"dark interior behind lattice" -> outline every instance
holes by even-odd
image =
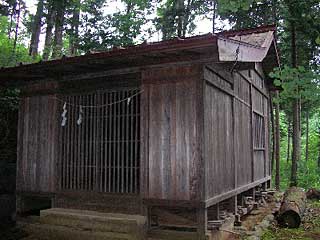
[[[82,95],[65,96],[64,98],[67,103],[71,103],[67,106],[67,124],[61,128],[60,175],[60,184],[61,190],[73,190],[94,191],[114,193],[139,193],[140,123],[140,103],[139,90],[135,89],[127,90],[107,91],[103,91]],[[99,107],[83,107],[82,123],[78,126],[77,122],[81,106],[101,106]]]

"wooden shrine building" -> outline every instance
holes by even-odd
[[[272,83],[267,74],[279,65],[273,26],[265,26],[259,28],[210,34],[182,39],[176,39],[154,43],[146,43],[126,48],[115,48],[108,51],[19,66],[0,70],[0,86],[5,87],[18,87],[21,91],[18,128],[17,197],[17,212],[23,212],[30,204],[38,199],[47,199],[53,208],[77,209],[141,215],[147,217],[149,225],[193,225],[200,237],[205,235],[208,221],[218,218],[219,203],[228,201],[231,211],[236,211],[237,196],[261,186],[266,188],[271,178],[269,151],[269,135],[270,89]]]

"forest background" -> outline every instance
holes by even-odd
[[[271,94],[273,101],[271,129],[272,161],[275,188],[284,189],[290,185],[297,185],[306,188],[320,188],[320,46],[320,0],[314,0],[122,0],[9,0],[0,0],[0,67],[5,67],[60,58],[64,56],[74,56],[92,52],[107,51],[115,47],[124,47],[145,42],[165,40],[177,37],[182,38],[199,34],[199,31],[207,28],[208,32],[214,33],[227,29],[241,29],[273,24],[277,27],[276,36],[280,55],[281,66],[270,74],[279,90]],[[12,118],[17,110],[19,99],[19,92],[14,89],[0,88],[0,155],[14,160],[16,152],[11,136],[16,131]]]

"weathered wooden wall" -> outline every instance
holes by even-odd
[[[222,196],[228,197],[232,196],[232,192],[236,193],[238,189],[248,186],[265,179],[270,175],[268,150],[268,91],[265,85],[263,78],[255,68],[243,71],[235,71],[231,72],[217,65],[208,64],[204,68],[205,95],[204,98],[204,130],[205,160],[206,198],[208,200]]]
[[[146,145],[144,157],[146,163],[145,178],[146,184],[144,197],[148,199],[187,200],[192,200],[201,199],[201,191],[200,189],[201,181],[201,107],[199,101],[201,97],[200,80],[201,67],[188,65],[189,66],[176,66],[154,69],[150,69],[143,72],[143,93],[145,101],[142,114],[146,120],[142,129],[149,129],[143,133]]]
[[[229,193],[242,187],[263,180],[270,175],[270,169],[268,157],[268,91],[258,70],[248,70],[232,73],[223,67],[211,64],[204,65],[200,64],[174,64],[162,67],[142,69],[140,86],[141,92],[140,108],[141,120],[140,134],[141,138],[139,172],[140,176],[139,191],[134,192],[140,197],[151,202],[155,200],[163,201],[179,201],[194,202],[194,206],[206,200]],[[56,187],[59,175],[55,168],[58,163],[57,156],[62,156],[58,149],[61,107],[52,95],[23,97],[20,108],[17,191],[26,192],[56,192],[60,194],[57,198],[57,202],[62,206],[79,206],[80,201],[71,201],[69,196],[61,194]],[[84,196],[87,189],[77,188],[72,190]],[[91,200],[83,197],[82,205],[90,204]],[[94,193],[102,190],[98,189],[88,189]],[[107,84],[103,84],[103,88],[107,88]],[[140,79],[139,75],[135,79]]]
[[[55,191],[56,187],[56,163],[57,156],[56,151],[58,146],[57,145],[58,128],[57,123],[57,102],[54,98],[54,95],[47,95],[43,96],[35,96],[22,98],[19,111],[18,136],[17,185],[17,192],[46,192],[51,193]]]
[[[206,84],[205,99],[205,155],[206,163],[205,167],[206,171],[206,192],[208,197],[214,196],[230,190],[234,188],[234,159],[233,155],[234,151],[233,126],[233,114],[232,97],[210,84]],[[213,81],[217,81],[219,77],[213,74]]]

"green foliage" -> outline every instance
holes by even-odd
[[[251,5],[255,0],[218,0],[218,8],[220,12],[226,12],[230,11],[233,12],[237,12],[240,10],[249,10],[249,9]]]
[[[28,55],[28,50],[24,45],[24,44],[18,42],[15,48],[14,47],[14,41],[13,39],[9,39],[7,33],[8,25],[8,21],[7,17],[3,16],[0,16],[0,67],[15,66],[17,63],[22,62],[32,62],[32,58]]]
[[[111,41],[112,45],[117,46],[124,46],[133,45],[141,32],[142,32],[142,26],[147,23],[146,15],[147,9],[151,7],[150,2],[146,0],[133,1],[131,0],[123,0],[126,6],[125,11],[115,13],[110,18],[113,31],[112,32],[112,36]]]
[[[157,16],[154,20],[155,27],[157,31],[161,31],[164,39],[168,39],[179,36],[184,37],[188,34],[192,33],[196,26],[194,22],[197,16],[204,13],[207,14],[209,10],[208,5],[212,3],[205,0],[197,0],[189,1],[185,2],[180,0],[168,0],[164,2],[164,3],[157,7]]]
[[[274,5],[273,7],[274,1],[272,0],[264,0],[257,2],[252,0],[252,4],[245,8],[241,8],[236,11],[224,9],[219,8],[220,17],[223,19],[227,19],[230,23],[234,25],[234,29],[250,28],[263,25],[274,24],[275,22],[274,15],[273,10],[274,12]]]
[[[298,182],[299,186],[308,189],[312,187],[316,188],[320,188],[320,169],[318,166],[318,161],[320,141],[320,135],[319,131],[320,123],[320,115],[317,111],[310,120],[309,141],[309,160],[305,162],[305,148],[306,136],[304,133],[302,136],[302,154],[301,161],[298,162]],[[281,182],[280,189],[284,190],[288,188],[290,181],[291,159],[292,144],[290,140],[290,146],[289,161],[287,161],[288,134],[287,127],[287,117],[283,110],[280,114],[280,133],[281,137],[280,154],[280,176]]]
[[[318,101],[320,96],[320,86],[319,84],[320,80],[320,76],[310,69],[307,69],[300,65],[298,68],[292,68],[285,65],[283,69],[278,68],[274,72],[270,73],[270,77],[274,78],[274,84],[277,86],[281,86],[283,90],[280,95],[282,100],[288,100],[290,101],[296,98],[301,98],[305,101]]]

